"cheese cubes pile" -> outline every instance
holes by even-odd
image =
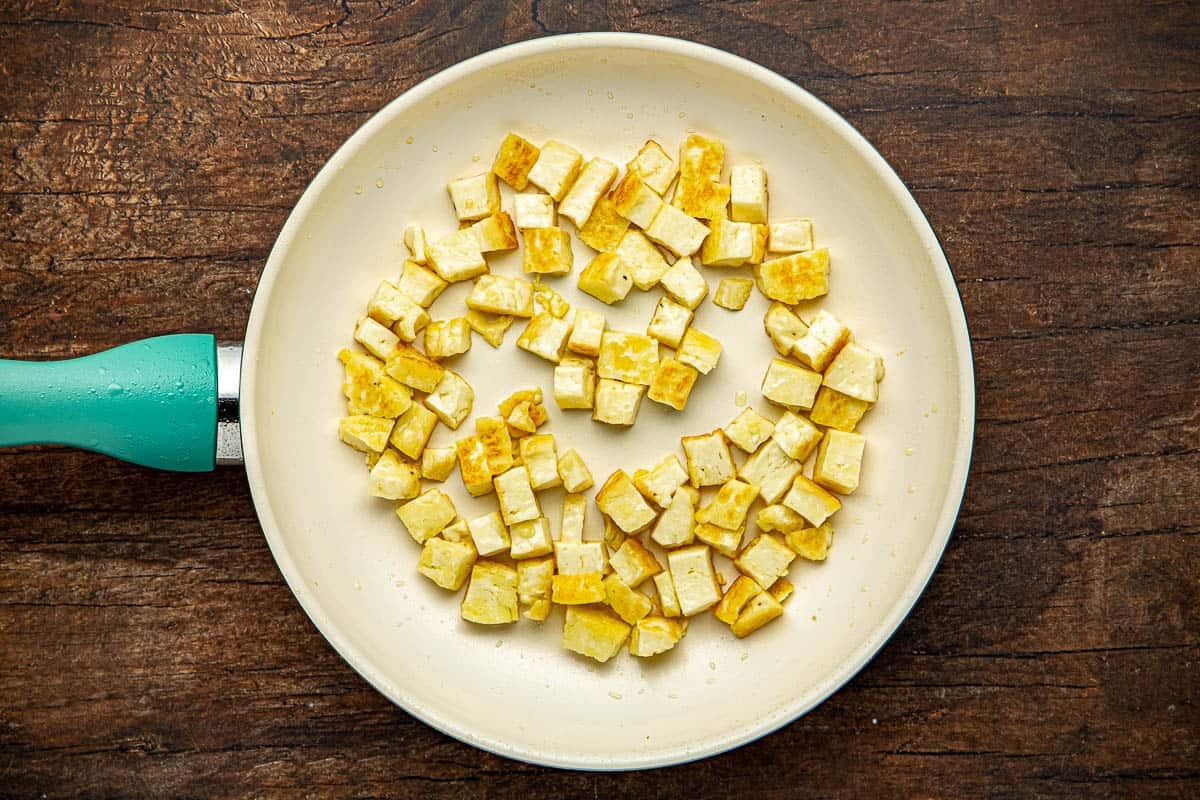
[[[779,617],[792,588],[786,576],[795,558],[823,561],[833,540],[830,519],[858,484],[866,440],[854,428],[877,400],[884,364],[831,313],[796,308],[829,292],[829,252],[815,246],[809,219],[768,219],[767,173],[758,164],[734,164],[725,183],[725,146],[717,140],[692,133],[680,147],[678,162],[657,142],[648,140],[624,170],[552,139],[539,147],[512,133],[503,142],[490,171],[452,181],[447,188],[459,228],[432,241],[416,223],[403,232],[410,254],[395,281],[380,282],[353,334],[362,350],[341,350],[347,414],[338,424],[341,441],[367,455],[370,495],[396,502],[399,521],[421,549],[417,569],[440,588],[462,594],[461,617],[485,626],[547,619],[556,604],[564,607],[562,646],[603,663],[624,649],[645,658],[670,650],[684,637],[689,618],[710,610],[740,638]],[[696,382],[719,366],[722,344],[692,324],[697,309],[711,291],[702,268],[752,268],[753,279],[731,270],[712,293],[715,306],[740,312],[756,288],[770,301],[764,327],[779,356],[765,365],[760,393],[779,412],[770,418],[747,406],[722,429],[681,438],[682,453],[608,476],[593,497],[604,524],[603,540],[583,539],[594,479],[579,452],[557,447],[541,387],[521,388],[463,429],[474,410],[474,390],[446,361],[470,350],[474,334],[498,349],[515,320],[524,321],[515,345],[553,365],[553,399],[561,410],[588,410],[598,424],[632,426],[644,397],[683,412]],[[604,304],[620,303],[633,291],[664,290],[644,332],[610,330],[600,307],[573,307],[542,278],[576,274],[577,289]],[[495,495],[495,511],[462,520],[449,494],[430,484],[446,481],[457,467],[464,488],[472,497]],[[450,283],[472,281],[461,317],[432,319],[429,308]],[[487,255],[519,248],[526,278],[491,272]],[[594,254],[577,271],[570,236],[558,219],[564,217]],[[539,498],[544,491],[564,491],[561,519],[547,519]],[[452,446],[429,445],[439,424],[459,433]],[[501,180],[514,190],[510,212],[502,209]],[[719,559],[729,559],[737,578],[726,580]]]

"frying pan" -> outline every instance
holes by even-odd
[[[300,199],[280,234],[260,280],[242,348],[197,333],[156,338],[64,363],[0,362],[0,445],[59,442],[162,469],[203,470],[243,460],[259,519],[280,570],[315,625],[346,660],[384,695],[429,724],[475,746],[529,762],[586,769],[629,769],[678,763],[736,747],[796,719],[845,683],[880,649],[917,601],[948,540],[965,484],[974,424],[974,385],[965,318],[949,267],[928,222],[891,167],[847,122],[797,85],[749,61],[693,43],[644,35],[596,33],[544,38],[503,48],[460,63],[411,89],[374,116],[335,153]],[[648,663],[626,655],[600,666],[559,649],[559,613],[545,623],[482,629],[460,621],[455,597],[415,573],[416,551],[387,503],[367,497],[363,457],[336,442],[336,420],[344,413],[336,351],[349,343],[354,322],[380,279],[394,279],[405,254],[399,232],[418,220],[435,236],[454,229],[445,182],[486,168],[504,134],[513,129],[536,142],[554,138],[621,164],[650,136],[671,148],[693,129],[721,137],[733,161],[761,160],[770,175],[772,216],[810,216],[833,257],[830,295],[809,309],[829,308],[886,359],[881,400],[859,427],[869,440],[861,485],[834,520],[838,532],[828,561],[792,565],[796,591],[783,618],[742,641],[708,615],[696,618],[679,648]],[[759,406],[758,386],[773,351],[760,326],[765,301],[758,295],[738,314],[703,303],[694,323],[724,342],[721,366],[698,384],[683,415],[646,402],[633,429],[620,432],[552,407],[550,427],[562,449],[576,447],[599,480],[617,467],[640,468],[677,449],[679,435],[709,431],[728,422],[746,401]],[[547,364],[512,346],[513,332],[498,351],[480,342],[453,364],[475,387],[475,415],[485,414],[516,387],[550,384]],[[642,330],[658,297],[656,289],[604,311],[612,329]],[[495,500],[470,498],[454,475],[445,485],[463,518],[491,509]],[[434,304],[434,318],[460,314],[465,285],[456,285]],[[554,285],[571,303],[587,303],[568,276]],[[492,270],[517,274],[519,255],[492,259]],[[557,496],[544,494],[545,512],[557,527]],[[443,427],[432,444],[448,444],[455,435]],[[600,535],[593,510],[588,535]],[[576,264],[589,256],[577,243]]]

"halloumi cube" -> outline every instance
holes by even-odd
[[[661,572],[663,568],[651,552],[637,539],[632,537],[627,539],[609,559],[609,565],[623,583],[634,589],[645,580]]]
[[[523,464],[512,467],[494,478],[493,482],[501,512],[502,520],[505,524],[511,525],[536,519],[541,516],[540,506],[531,484],[527,466]]]
[[[603,574],[608,570],[608,561],[604,542],[596,541],[575,542],[565,541],[555,542],[555,559],[557,572],[564,575],[594,573]]]
[[[630,633],[630,627],[605,608],[596,606],[569,606],[566,610],[563,632],[562,644],[565,649],[591,658],[603,664],[619,653]]]
[[[396,335],[408,342],[412,341],[416,335],[429,321],[429,316],[423,307],[392,284],[382,280],[367,306],[368,316],[385,326],[391,327]]]
[[[742,611],[738,618],[731,626],[731,630],[737,637],[742,638],[752,633],[783,614],[783,608],[780,602],[769,592],[764,591],[753,598]]]
[[[532,228],[521,231],[524,237],[523,268],[526,274],[557,275],[569,274],[573,266],[573,255],[569,234],[561,228]]]
[[[869,403],[875,403],[878,399],[878,383],[884,378],[884,365],[881,357],[870,350],[855,343],[846,344],[825,371],[823,382],[826,386],[851,397]]]
[[[652,528],[650,536],[654,542],[665,548],[673,548],[691,544],[694,539],[694,506],[691,496],[685,492],[676,492],[669,503]]]
[[[417,571],[427,577],[441,588],[457,592],[466,581],[477,556],[474,546],[468,542],[449,541],[437,536],[425,540],[417,565]]]
[[[357,321],[354,334],[354,339],[373,355],[381,359],[388,359],[396,349],[400,341],[398,336],[386,327],[369,317],[362,317]]]
[[[652,384],[659,360],[659,345],[655,340],[644,334],[609,330],[603,333],[598,362],[598,375],[603,378],[646,386]]]
[[[514,196],[514,209],[516,226],[521,229],[540,228],[552,228],[557,227],[556,213],[553,199],[548,195],[540,193],[519,193]]]
[[[510,543],[510,556],[515,560],[545,556],[553,553],[553,542],[551,536],[549,522],[544,516],[533,520],[513,524],[509,527]]]
[[[775,424],[751,407],[745,407],[723,430],[728,440],[746,453],[754,453],[760,445],[770,437]]]
[[[526,401],[515,406],[506,418],[512,437],[517,438],[536,432],[537,426],[531,412],[534,407],[530,402]]]
[[[648,470],[636,470],[632,478],[635,486],[645,497],[660,508],[666,508],[681,485],[688,479],[688,475],[674,453],[669,453]]]
[[[689,617],[701,613],[714,605],[720,600],[721,594],[712,560],[711,549],[701,543],[668,551],[667,556],[668,566],[682,615]]]
[[[673,301],[666,296],[659,300],[647,329],[647,335],[672,348],[678,348],[683,337],[694,316],[694,312],[689,308]]]
[[[644,229],[647,238],[665,247],[677,257],[690,256],[698,251],[709,236],[709,227],[673,206],[662,203],[649,225]]]
[[[545,283],[537,282],[533,287],[535,304],[543,310],[562,320],[570,310],[570,305],[554,288]]]
[[[776,358],[770,362],[761,385],[761,394],[770,402],[788,409],[810,409],[814,403],[817,389],[821,386],[822,374],[810,370],[788,361]]]
[[[583,227],[600,197],[609,189],[616,177],[618,169],[614,164],[601,158],[593,158],[584,165],[578,177],[559,205],[559,213],[571,220],[579,228]]]
[[[758,224],[752,223],[754,236],[752,254],[746,264],[753,265],[759,265],[765,260],[769,235],[769,226],[765,224]]]
[[[753,289],[753,280],[749,278],[722,278],[719,282],[713,300],[714,304],[727,310],[738,311],[742,310],[748,301]]]
[[[394,420],[367,415],[351,415],[340,420],[338,431],[339,438],[342,442],[359,451],[381,453],[385,449],[390,434],[395,424]]]
[[[579,230],[580,239],[591,248],[599,252],[615,253],[631,222],[619,213],[610,197],[605,196],[599,199],[585,223]]]
[[[569,323],[546,312],[541,312],[533,316],[517,340],[516,346],[555,364],[561,359],[571,327]]]
[[[448,541],[463,542],[470,543],[474,547],[470,534],[469,527],[466,520],[461,519],[457,519],[442,530],[439,536]]]
[[[767,223],[768,203],[767,176],[764,168],[757,164],[733,165],[731,172],[731,182],[730,215],[733,220],[754,223]]]
[[[634,624],[649,614],[653,607],[653,603],[649,597],[626,584],[616,572],[604,577],[603,584],[605,591],[605,603],[628,624]]]
[[[806,332],[797,339],[792,349],[792,355],[802,364],[818,372],[823,372],[832,360],[848,341],[852,332],[826,310],[820,310],[809,324]]]
[[[568,450],[559,457],[558,468],[563,487],[569,493],[575,493],[582,492],[594,485],[593,477],[582,458],[574,448]]]
[[[834,530],[831,524],[827,521],[818,527],[808,527],[801,525],[792,528],[784,533],[786,543],[797,555],[808,560],[817,561],[823,561],[827,558],[834,534]]]
[[[751,223],[731,221],[718,216],[710,222],[711,232],[704,241],[699,256],[702,264],[714,267],[737,267],[747,263],[753,255],[755,236]]]
[[[631,655],[644,658],[658,655],[671,649],[682,639],[686,632],[686,620],[676,620],[658,616],[648,616],[640,620],[633,626],[629,640],[629,651]]]
[[[821,441],[823,433],[817,427],[808,420],[789,411],[785,411],[777,421],[772,436],[786,454],[791,458],[801,462],[807,459]]]
[[[737,619],[743,609],[751,600],[763,591],[762,587],[753,579],[744,575],[739,575],[730,585],[714,609],[714,616],[720,621],[731,626]]]
[[[805,323],[786,306],[778,302],[773,302],[764,316],[764,327],[774,347],[781,355],[786,356],[790,354],[796,342],[804,335],[807,330]]]
[[[660,361],[646,396],[651,400],[670,407],[678,411],[684,410],[699,373],[694,367],[672,358],[667,358]]]
[[[605,602],[606,594],[603,583],[603,576],[597,572],[575,574],[555,574],[552,579],[552,599],[554,603],[567,606],[585,605]]]
[[[767,248],[770,252],[785,253],[805,252],[813,249],[814,243],[812,222],[808,219],[798,218],[790,218],[769,222]]]
[[[703,219],[713,219],[723,216],[730,198],[730,187],[719,183],[724,161],[724,144],[718,140],[705,137],[698,134],[690,134],[681,147],[680,157],[679,178],[672,204],[691,216]]]
[[[464,281],[474,278],[488,271],[488,266],[483,256],[476,233],[468,227],[447,235],[428,246],[428,259],[430,265],[441,279],[449,283]]]
[[[516,133],[509,133],[503,141],[492,166],[492,172],[518,191],[524,190],[528,183],[529,172],[539,157],[540,149]]]
[[[852,433],[858,423],[870,407],[869,403],[846,395],[824,384],[819,389],[809,418],[816,424]]]
[[[756,527],[763,533],[776,532],[784,535],[790,546],[790,539],[786,536],[794,531],[798,531],[807,526],[804,518],[794,511],[781,504],[771,504],[766,506],[757,513],[755,520]]]
[[[617,212],[637,226],[644,229],[649,227],[654,218],[664,204],[659,194],[649,187],[638,173],[629,171],[613,189],[611,198]]]
[[[479,437],[473,435],[456,441],[455,445],[459,466],[460,475],[467,491],[473,496],[481,496],[492,491],[492,475],[487,455],[487,451]]]
[[[835,429],[827,431],[818,448],[813,473],[813,481],[830,490],[844,495],[854,492],[859,483],[862,461],[866,440],[861,434],[841,431]]]
[[[722,352],[722,346],[718,340],[694,327],[690,327],[685,334],[676,353],[676,359],[693,367],[703,374],[707,374],[717,366]]]
[[[595,403],[592,420],[606,424],[629,427],[635,423],[641,399],[646,387],[638,384],[631,384],[616,380],[601,378],[597,383]]]
[[[422,450],[420,472],[422,478],[440,482],[444,481],[448,478],[457,462],[456,451],[454,447],[427,447]]]
[[[399,279],[395,285],[398,291],[405,295],[420,306],[428,309],[449,284],[431,270],[413,260],[407,260],[403,265]]]
[[[462,221],[472,221],[480,219],[498,210],[500,206],[500,196],[496,176],[489,171],[450,182],[447,186],[458,219]]]
[[[660,283],[669,296],[678,303],[690,309],[696,309],[707,295],[709,290],[709,285],[700,272],[695,267],[690,258],[680,258],[661,276]]]
[[[746,526],[741,526],[732,530],[724,528],[705,522],[699,522],[695,525],[694,532],[696,539],[710,546],[717,552],[731,559],[735,557],[740,546]]]
[[[421,457],[438,421],[437,416],[423,405],[414,403],[406,412],[399,417],[389,439],[389,443],[397,450],[414,461]]]
[[[524,559],[517,563],[518,583],[518,600],[526,618],[536,621],[542,621],[547,618],[551,609],[552,577],[554,573],[554,562],[552,557]]]
[[[661,613],[664,617],[672,618],[681,616],[681,611],[674,587],[670,571],[665,570],[652,577],[658,597],[658,602]]]
[[[800,473],[801,463],[788,457],[776,441],[770,439],[744,462],[738,473],[742,480],[757,487],[760,495],[768,503],[777,503],[789,490],[796,475]]]
[[[560,541],[567,542],[581,542],[586,523],[587,498],[583,494],[568,493],[564,498],[562,508],[562,518],[559,537]]]
[[[535,492],[560,486],[561,480],[558,471],[558,460],[555,440],[552,434],[541,434],[526,437],[520,440],[520,452],[523,463],[528,472],[531,486]]]
[[[399,382],[414,389],[428,393],[434,391],[447,370],[440,364],[410,345],[400,345],[387,362],[385,368],[389,376]]]
[[[503,624],[516,622],[518,618],[518,598],[517,593],[518,577],[517,570],[502,563],[481,560],[472,565],[470,582],[461,606],[461,615],[464,620],[480,624]]]
[[[528,174],[528,180],[551,196],[556,202],[561,201],[578,177],[582,163],[582,156],[576,149],[555,140],[550,140],[542,146],[538,157]]]
[[[491,473],[495,476],[499,476],[513,466],[514,460],[513,442],[506,423],[502,417],[485,417],[476,417],[475,422],[476,435],[483,444]]]
[[[736,530],[745,526],[747,516],[750,506],[759,494],[757,486],[734,478],[728,481],[720,487],[712,501],[696,510],[695,520],[700,523],[707,523],[731,530]]]
[[[611,304],[621,301],[627,296],[633,285],[631,272],[628,266],[616,253],[601,252],[597,254],[588,265],[581,271],[578,284],[580,290],[607,304]]]
[[[681,444],[684,450],[690,482],[693,487],[700,488],[707,486],[723,484],[735,476],[734,466],[727,439],[722,431],[718,429],[705,434],[681,437]]]
[[[507,212],[497,210],[476,222],[470,228],[477,237],[481,251],[485,253],[503,251],[515,249],[518,245],[515,226],[512,219]]]
[[[830,261],[828,248],[821,248],[816,250],[765,260],[754,268],[759,289],[767,298],[791,305],[828,294]]]
[[[438,488],[431,488],[416,498],[399,506],[396,513],[412,538],[419,544],[423,544],[426,540],[440,532],[456,518],[457,513],[453,503],[448,495]]]
[[[782,500],[783,505],[799,514],[813,526],[820,526],[833,514],[842,507],[838,498],[802,474],[797,474],[794,480],[792,486]]]
[[[572,331],[567,343],[567,350],[573,353],[593,358],[598,357],[606,322],[603,315],[599,312],[589,309],[578,307],[575,312]],[[632,284],[626,281],[626,287]]]
[[[656,513],[638,491],[630,477],[623,470],[617,469],[606,481],[596,495],[596,503],[600,511],[611,519],[624,533],[637,533],[648,527],[655,519]]]
[[[448,320],[431,321],[425,329],[425,353],[432,358],[449,358],[466,352],[470,349],[471,341],[471,329],[469,323],[462,317]]]
[[[642,232],[632,229],[626,232],[617,248],[616,253],[628,270],[634,285],[645,292],[656,285],[670,268],[662,254]]]
[[[510,539],[508,530],[499,511],[494,511],[468,520],[467,524],[473,544],[480,556],[489,556],[508,551],[510,547]]]
[[[725,153],[725,145],[721,140],[693,133],[688,135],[681,146],[679,171],[681,179],[719,181],[723,170]]]
[[[513,316],[495,314],[468,308],[464,317],[471,329],[480,335],[492,348],[498,348],[502,345],[506,331],[512,324],[514,320]]]
[[[393,450],[385,450],[370,472],[369,489],[371,496],[392,500],[407,500],[417,497],[420,492],[420,474],[415,464],[403,459]]]
[[[344,365],[343,393],[347,400],[347,410],[351,416],[364,415],[393,419],[399,416],[412,405],[412,394],[409,388],[386,374],[384,364],[368,354],[343,348],[338,354],[338,358]]]
[[[508,417],[519,405],[525,402],[529,403],[533,422],[538,428],[549,419],[543,404],[543,391],[539,386],[515,391],[508,397],[498,403],[498,409],[502,416]]]
[[[660,196],[664,194],[678,172],[678,168],[675,162],[655,140],[647,140],[634,158],[626,165],[628,172],[637,174],[647,186]]]
[[[481,276],[476,280],[465,301],[468,308],[479,311],[495,314],[527,318],[532,317],[534,313],[533,301],[534,289],[532,284],[527,280],[517,277],[489,273]]]
[[[554,369],[553,394],[560,409],[592,409],[594,405],[596,378],[596,367],[592,360],[573,357],[563,357]]]
[[[474,392],[470,385],[459,374],[447,369],[435,388],[424,400],[425,406],[436,414],[439,420],[455,431],[469,415],[473,406]]]
[[[780,578],[786,576],[789,567],[796,555],[784,542],[781,538],[773,534],[765,533],[758,536],[746,546],[734,561],[735,567],[744,574],[752,578],[761,586],[771,586]]]
[[[410,253],[411,261],[422,266],[427,260],[425,231],[421,225],[416,223],[410,223],[404,229],[403,238],[405,245]]]

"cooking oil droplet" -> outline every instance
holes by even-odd
[[[592,89],[588,89],[587,92],[587,96],[589,96],[589,97],[594,95],[594,93]]]
[[[356,185],[354,189],[354,193],[357,195],[361,195],[363,191],[363,187],[360,185]]]
[[[612,91],[608,91],[607,93],[607,97],[610,101],[615,99],[615,95]]]
[[[679,119],[686,119],[687,117],[687,113],[681,110],[678,114]]]
[[[123,387],[119,384],[115,382],[109,384],[108,389],[108,394],[115,396],[121,394],[123,391]]]
[[[432,147],[432,151],[434,152],[438,152],[439,150],[438,146],[437,145],[433,145]]]
[[[634,114],[631,112],[626,113],[626,118],[631,120],[634,118]]]
[[[382,189],[384,186],[384,180],[380,177],[375,183],[376,187]]]
[[[910,447],[905,449],[904,454],[907,456],[912,456],[914,452],[913,448]]]
[[[472,154],[472,162],[476,162],[480,161],[481,156],[480,155],[476,153],[477,154]]]
[[[735,394],[734,402],[737,407],[741,408],[747,406],[748,400],[747,393],[743,390],[738,390]]]
[[[409,136],[405,139],[406,144],[411,144],[415,141],[413,136]]]

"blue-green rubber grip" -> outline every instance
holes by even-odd
[[[217,412],[216,342],[210,334],[176,334],[145,339],[77,359],[43,362],[0,360],[0,447],[27,444],[61,444],[95,451],[137,464],[166,470],[196,472],[214,470]]]

